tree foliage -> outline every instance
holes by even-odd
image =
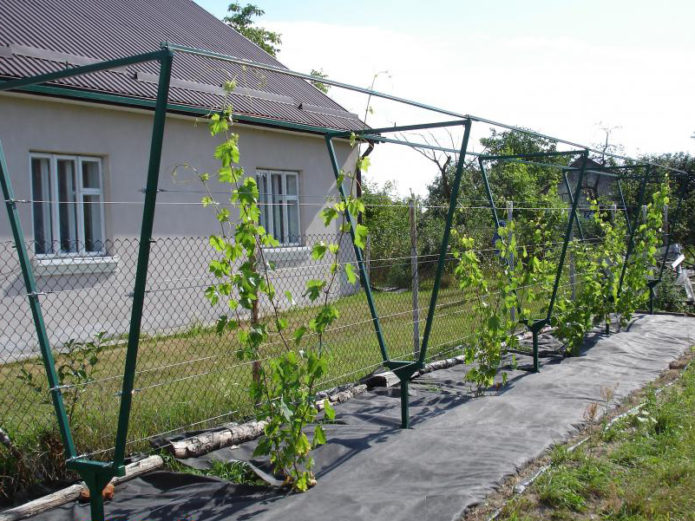
[[[329,91],[330,87],[329,85],[320,81],[311,81],[312,85],[325,94]],[[326,73],[324,73],[322,69],[312,69],[310,73],[312,77],[313,76],[319,79],[323,79],[328,77]]]
[[[238,2],[232,2],[228,8],[229,15],[224,18],[224,22],[260,47],[270,55],[276,56],[279,51],[282,42],[280,33],[270,31],[255,24],[254,18],[263,16],[266,12],[253,4],[247,4],[243,6]]]

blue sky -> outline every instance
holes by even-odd
[[[354,1],[350,2],[254,0],[266,13],[258,23],[282,34],[283,44],[279,59],[290,68],[306,72],[319,67],[335,79],[368,87],[377,73],[376,89],[440,106],[530,128],[592,146],[604,140],[604,128],[611,128],[611,141],[629,155],[685,150],[695,154],[695,58],[695,1],[556,0],[420,1]],[[374,153],[372,174],[377,180],[397,179],[401,193],[413,189],[421,194],[434,173],[426,161],[384,148]],[[380,125],[418,121],[429,116],[373,100],[369,123]],[[365,99],[332,88],[330,95],[350,110],[363,115],[366,105]],[[228,2],[217,0],[195,0],[218,17],[224,16]]]

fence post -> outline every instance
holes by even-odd
[[[610,220],[611,218],[611,224],[614,224],[615,222],[615,218],[617,210],[617,206],[615,203],[611,205],[611,215]]]
[[[416,212],[416,201],[414,195],[411,190],[411,197],[409,205],[410,236],[411,244],[411,281],[412,295],[413,317],[413,353],[416,360],[419,358],[420,350],[419,318],[419,285],[418,264],[417,241]]]
[[[508,226],[512,223],[513,219],[513,207],[514,209],[513,201],[509,200],[511,201],[507,201],[507,224]],[[509,268],[513,271],[515,266],[515,258],[514,251],[510,249],[508,261]],[[511,321],[515,323],[517,319],[516,311],[516,307],[512,306],[510,311],[510,315]],[[508,236],[508,240],[511,244],[511,242],[513,235],[510,227]]]
[[[368,233],[366,241],[365,250],[365,267],[368,279],[371,280],[371,234]]]
[[[571,295],[571,299],[574,301],[576,298],[576,270],[574,250],[570,249],[569,254],[569,276]],[[573,230],[570,236],[570,243],[573,239]],[[570,212],[568,208],[567,211],[568,218],[570,218]],[[581,231],[580,227],[580,237],[581,239],[583,234]],[[578,228],[579,226],[579,222],[577,217],[576,223],[577,222]]]

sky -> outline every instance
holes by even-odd
[[[664,0],[660,2],[640,0],[540,0],[378,1],[354,0],[350,2],[253,0],[266,13],[257,23],[282,34],[280,61],[291,69],[305,72],[320,68],[332,79],[367,87],[374,81],[375,89],[463,113],[472,114],[537,131],[590,146],[603,142],[608,128],[611,142],[627,155],[683,151],[695,153],[695,37],[692,23],[695,18],[695,0]],[[432,163],[413,151],[394,145],[379,145],[373,154],[369,178],[380,183],[394,179],[399,194],[423,193],[438,171]],[[436,115],[372,99],[366,121],[373,126],[442,120]],[[333,88],[328,94],[348,109],[364,117],[368,99]],[[408,137],[457,144],[461,134],[438,132]],[[195,0],[218,18],[224,16],[229,2],[221,0]],[[475,124],[471,149],[480,150],[479,139],[488,133],[489,126]]]

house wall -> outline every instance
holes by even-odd
[[[152,124],[152,113],[14,95],[0,95],[0,135],[17,200],[31,200],[29,152],[40,152],[100,156],[103,166],[107,255],[115,260],[115,269],[100,273],[91,268],[68,266],[61,275],[38,275],[39,288],[48,294],[41,297],[49,334],[55,346],[72,338],[87,339],[102,330],[112,334],[126,333],[129,321],[132,291],[138,244]],[[149,333],[180,331],[194,323],[211,324],[221,310],[212,309],[202,292],[213,279],[206,268],[214,255],[206,237],[220,229],[210,208],[199,205],[203,188],[193,171],[215,173],[219,164],[212,155],[220,139],[211,137],[204,121],[173,115],[167,118],[156,217],[142,330]],[[318,136],[238,126],[241,164],[249,175],[260,168],[299,171],[300,226],[306,238],[302,247],[283,248],[266,252],[277,265],[274,281],[281,296],[288,289],[301,306],[305,281],[311,278],[325,278],[325,264],[310,260],[310,245],[318,239],[334,240],[338,228],[325,229],[319,214],[326,197],[337,192],[324,140]],[[0,359],[35,351],[35,337],[7,218],[3,215],[0,219]],[[30,204],[17,203],[28,243],[33,239]],[[355,155],[347,143],[335,143],[340,163],[350,170]],[[214,197],[224,200],[229,188],[212,183]],[[346,294],[356,289],[340,279],[337,294]],[[353,257],[348,239],[342,252],[346,260]]]

